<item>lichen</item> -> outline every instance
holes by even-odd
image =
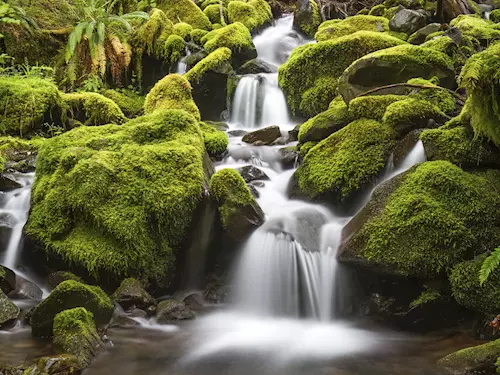
[[[222,131],[215,129],[214,127],[202,122],[201,121],[200,126],[203,136],[206,149],[210,156],[219,156],[226,151],[228,144],[228,138],[226,133]]]
[[[354,16],[348,17],[340,22],[331,23],[331,21],[327,21],[320,26],[314,38],[319,41],[323,41],[337,38],[341,36],[349,35],[361,30],[377,32],[384,32],[389,31],[389,22],[387,18],[373,15],[358,15]]]
[[[211,24],[209,19],[197,5],[191,0],[163,0],[158,4],[158,8],[162,10],[167,16],[171,20],[175,23],[183,22],[189,24],[195,29],[211,30]]]
[[[190,82],[198,82],[203,76],[207,71],[216,69],[231,60],[232,53],[230,49],[225,47],[221,47],[211,53],[206,57],[199,62],[183,76]]]
[[[72,119],[80,122],[85,125],[94,126],[109,124],[123,124],[127,119],[117,104],[112,100],[98,93],[84,92],[74,93],[62,94],[63,99],[68,108],[67,116]]]

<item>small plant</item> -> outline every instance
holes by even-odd
[[[14,6],[5,2],[0,0],[0,24],[7,24],[20,25],[25,28],[30,33],[32,29],[36,29],[39,27],[36,23],[32,18],[27,15],[24,9],[18,6]],[[0,39],[4,37],[0,32]]]
[[[500,247],[497,247],[483,262],[479,274],[479,281],[481,286],[486,282],[491,273],[497,269],[500,264]]]
[[[89,74],[87,77],[83,82],[81,87],[82,91],[91,92],[96,92],[100,91],[103,87],[103,82],[101,78],[98,75],[94,74]]]

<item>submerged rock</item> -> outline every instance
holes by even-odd
[[[277,73],[277,67],[264,61],[259,59],[254,59],[249,61],[244,64],[237,70],[237,74],[243,75],[246,74],[250,74],[271,73]]]
[[[0,191],[8,191],[18,189],[22,187],[22,185],[17,182],[12,178],[7,175],[0,175]]]
[[[129,308],[134,307],[145,310],[152,306],[156,306],[156,302],[154,298],[142,287],[141,283],[137,280],[132,278],[127,279],[123,280],[119,287],[113,294],[111,297],[111,299],[119,304],[124,310],[128,310]]]
[[[269,145],[282,135],[278,126],[270,126],[265,128],[261,129],[248,133],[243,136],[243,142],[254,144],[256,143],[260,145]]]
[[[18,317],[20,311],[18,307],[0,290],[0,328],[13,323]]]
[[[185,302],[176,300],[164,300],[159,303],[158,307],[156,312],[155,319],[159,324],[166,324],[181,320],[190,320],[195,319],[195,315],[187,306]]]
[[[247,183],[251,182],[255,180],[269,180],[269,178],[263,171],[256,167],[251,165],[250,165],[239,168],[238,167],[238,171],[245,181]]]

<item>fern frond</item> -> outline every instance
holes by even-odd
[[[484,260],[479,273],[479,281],[481,286],[485,283],[489,276],[500,264],[500,247],[498,247]]]

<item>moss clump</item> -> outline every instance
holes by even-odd
[[[61,118],[63,103],[61,96],[56,86],[51,80],[33,77],[27,78],[16,76],[0,76],[0,134],[20,135],[21,137],[33,135],[36,131],[43,131],[44,125],[54,123],[61,124]]]
[[[173,24],[164,12],[159,9],[153,9],[148,20],[139,27],[132,36],[132,44],[136,53],[141,56],[144,54],[158,58],[169,58],[169,51],[166,47],[167,40],[174,32],[174,28]]]
[[[184,22],[180,22],[180,23],[175,24],[173,28],[173,33],[178,36],[180,36],[183,40],[187,40],[190,38],[190,34],[193,29],[191,25]]]
[[[80,93],[73,93],[63,94],[62,97],[65,103],[69,109],[68,116],[74,120],[77,120],[85,125],[96,126],[108,124],[112,123],[117,124],[123,124],[127,119],[117,104],[112,100],[100,94],[88,92],[82,92]]]
[[[362,30],[377,32],[382,32],[389,31],[389,20],[384,17],[369,15],[356,15],[345,19],[340,22],[331,23],[330,21],[326,21],[327,25],[321,25],[314,38],[319,41],[323,41],[337,38],[341,36],[349,35]]]
[[[387,9],[385,5],[383,4],[379,4],[373,7],[372,7],[368,14],[372,16],[384,16]]]
[[[490,16],[490,20],[495,23],[500,23],[500,9],[496,9],[492,11],[491,10]]]
[[[203,12],[209,19],[212,23],[213,24],[217,23],[221,24],[225,23],[228,18],[228,11],[226,7],[222,7],[222,17],[221,19],[220,5],[218,4],[213,4],[206,7]]]
[[[111,318],[114,308],[110,299],[102,289],[97,286],[91,286],[72,280],[68,280],[59,284],[46,299],[36,306],[32,313],[30,320],[33,335],[37,337],[51,337],[53,330],[55,316],[65,310],[77,307],[83,307],[94,315],[96,323],[99,325],[107,324]]]
[[[176,23],[183,22],[189,24],[195,29],[211,30],[211,24],[209,19],[197,5],[191,0],[160,0],[158,3],[158,8],[162,10],[167,16],[171,20]]]
[[[337,203],[345,201],[358,191],[372,182],[384,168],[391,149],[393,145],[394,134],[390,127],[373,120],[363,119],[353,122],[333,134],[313,147],[306,155],[303,164],[297,169],[299,188],[311,198],[325,198]]]
[[[199,82],[207,71],[214,70],[229,62],[230,62],[232,54],[231,50],[225,47],[221,47],[216,50],[203,59],[187,72],[184,76],[189,82]]]
[[[419,297],[412,301],[409,306],[412,309],[423,305],[437,300],[441,297],[441,293],[437,290],[433,289],[427,289],[420,294]]]
[[[202,40],[203,37],[207,34],[208,34],[208,31],[199,29],[195,29],[191,31],[190,35],[192,42],[193,42],[198,45],[203,45]]]
[[[456,70],[460,71],[463,66],[472,55],[476,53],[476,50],[480,49],[480,44],[478,40],[472,37],[466,35],[462,35],[462,39],[460,44],[457,43],[449,37],[445,35],[435,38],[429,38],[422,46],[426,48],[434,49],[446,54],[453,60]],[[444,32],[438,32],[441,34]]]
[[[247,27],[251,31],[272,21],[272,15],[271,8],[265,0],[250,0],[246,2],[236,1],[230,2],[228,6],[228,16],[231,23],[240,22]]]
[[[484,43],[486,43],[495,39],[495,40],[500,38],[500,30],[494,22],[484,19],[477,15],[460,15],[454,19],[450,22],[450,26],[458,28],[463,34],[474,38]]]
[[[500,234],[497,229],[500,222],[500,216],[496,208],[500,202],[500,190],[491,184],[492,179],[486,174],[479,175],[466,173],[458,167],[446,161],[433,161],[418,165],[400,177],[390,191],[377,190],[372,199],[385,201],[383,208],[374,211],[363,226],[350,240],[344,253],[352,257],[365,259],[369,264],[380,267],[390,273],[412,277],[420,277],[431,278],[441,276],[444,271],[458,263],[473,256],[474,252],[479,253],[491,248],[500,241]],[[477,272],[474,277],[477,281]]]
[[[186,51],[186,45],[184,40],[181,36],[177,35],[170,35],[167,40],[165,47],[166,52],[168,57],[168,62],[172,65],[179,61],[185,55]]]
[[[349,104],[349,112],[353,117],[357,119],[362,118],[366,118],[381,121],[384,116],[387,107],[393,103],[398,101],[404,99],[405,97],[401,95],[378,95],[376,96],[362,96],[352,100]]]
[[[318,142],[314,141],[309,141],[300,145],[300,147],[299,151],[302,157],[305,157],[308,153],[314,146],[318,144]]]
[[[130,90],[121,90],[119,91],[111,89],[107,89],[100,92],[103,96],[110,99],[116,103],[120,108],[125,116],[132,118],[142,114],[144,109],[144,104],[145,98],[141,96],[135,92]]]
[[[308,116],[313,116],[327,109],[329,104],[335,97],[338,78],[347,67],[356,60],[369,53],[377,50],[399,45],[405,42],[383,33],[367,31],[360,31],[351,35],[340,37],[334,40],[326,41],[300,47],[294,50],[288,62],[281,66],[279,70],[279,83],[285,94],[293,115],[301,113]],[[324,93],[315,97],[315,101],[310,99],[314,97],[311,93]]]
[[[220,0],[205,0],[201,2],[200,7],[202,9],[206,9],[208,6],[213,5],[220,5]],[[227,7],[229,3],[230,2],[234,0],[222,0],[223,7]]]
[[[304,10],[296,7],[294,14],[294,27],[303,33],[307,36],[313,38],[319,27],[322,21],[322,19],[317,2],[314,0],[309,0],[309,8]]]
[[[472,56],[467,62],[463,69],[459,78],[461,86],[466,88],[468,96],[467,106],[471,117],[471,124],[477,137],[484,137],[490,140],[498,146],[500,146],[500,81],[499,77],[500,65],[500,44],[496,43],[485,50]]]
[[[498,373],[498,367],[499,363],[498,359],[500,355],[500,340],[496,340],[488,343],[463,349],[448,355],[437,362],[438,366],[442,368],[447,373],[456,373],[460,372],[470,374],[478,374],[482,373],[487,374],[491,374]]]
[[[226,133],[222,131],[215,129],[214,127],[202,122],[200,126],[203,136],[206,149],[210,156],[218,156],[225,152],[228,146],[228,138]]]
[[[420,89],[415,92],[410,93],[410,97],[415,99],[422,100],[426,101],[434,105],[439,108],[442,112],[447,113],[453,113],[456,109],[456,100],[454,96],[446,89],[442,88],[443,89]],[[431,80],[427,80],[420,78],[409,79],[408,83],[418,85],[436,87],[440,87]]]
[[[185,111],[193,116],[198,120],[200,120],[200,116],[198,108],[194,102],[191,94],[192,88],[188,80],[183,76],[176,74],[170,74],[165,77],[156,84],[146,97],[144,108],[146,114],[150,114],[157,110],[178,109]]]
[[[156,306],[156,300],[145,290],[140,281],[133,278],[127,278],[122,281],[119,286],[116,290],[111,297],[113,301],[119,304],[122,308],[126,310],[132,307],[144,310],[148,310],[152,306]]]
[[[68,353],[76,356],[81,367],[85,368],[89,366],[92,359],[99,347],[103,345],[102,341],[97,332],[94,320],[93,314],[82,307],[78,307],[71,309],[62,311],[55,316],[53,328],[53,343],[64,353]]]
[[[45,246],[47,252],[58,255],[65,261],[83,269],[96,278],[104,275],[107,279],[120,280],[128,276],[160,283],[168,283],[173,276],[175,265],[174,249],[180,244],[193,220],[193,213],[202,199],[205,180],[203,165],[204,144],[197,120],[184,110],[161,110],[169,100],[165,95],[158,93],[162,100],[155,100],[160,109],[153,113],[130,121],[121,126],[80,127],[44,142],[40,149],[37,164],[37,175],[32,193],[33,208],[27,228],[28,235]],[[183,93],[178,101],[172,99],[178,108],[187,95]]]
[[[21,162],[19,155],[22,155],[21,159],[23,159],[25,155],[36,154],[37,150],[44,143],[44,138],[34,138],[30,140],[27,140],[16,138],[9,136],[0,137],[0,173],[4,172],[5,164],[8,163],[16,163]]]

